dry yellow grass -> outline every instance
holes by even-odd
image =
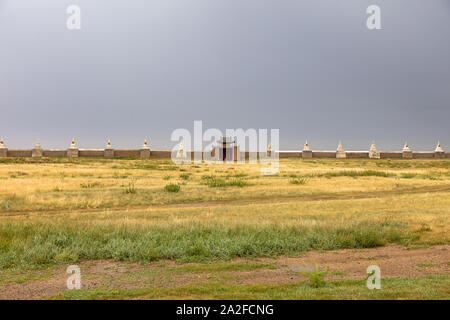
[[[257,200],[261,199],[275,201],[279,198],[308,196],[325,197],[349,197],[376,196],[377,192],[381,193],[392,192],[398,194],[424,191],[436,191],[436,188],[450,188],[448,171],[448,167],[416,168],[377,168],[377,163],[366,161],[329,161],[306,162],[299,160],[287,160],[281,161],[280,173],[276,176],[261,176],[257,165],[210,165],[174,167],[169,161],[140,161],[112,160],[108,162],[96,162],[28,164],[0,164],[0,201],[4,200],[3,207],[0,203],[0,211],[19,211],[114,207],[122,207],[155,204],[243,200]],[[201,178],[206,175],[234,178],[244,180],[250,185],[243,188],[209,188]],[[346,176],[329,179],[325,177],[315,177],[314,175],[347,171],[356,172],[369,169],[384,173],[396,175],[395,177],[382,177],[372,176],[355,178]],[[177,183],[182,185],[182,192],[175,194],[167,194],[162,188],[169,183]],[[306,176],[307,183],[301,186],[290,184],[291,176]],[[138,192],[132,195],[124,194],[124,189],[132,184]],[[405,174],[415,174],[418,178],[408,179],[400,178]],[[186,181],[179,176],[186,173],[190,176]],[[447,164],[447,161],[431,163]],[[434,176],[438,180],[426,179]],[[428,163],[420,160],[419,164]],[[7,204],[4,199],[10,199]],[[151,167],[156,166],[156,170]]]
[[[78,256],[97,257],[124,257],[136,260],[170,257],[199,258],[248,255],[271,255],[315,248],[368,247],[381,245],[387,242],[400,242],[410,245],[449,243],[450,181],[449,160],[385,160],[375,161],[353,160],[281,160],[279,174],[272,176],[261,176],[259,165],[191,165],[175,166],[168,160],[99,160],[80,159],[73,161],[59,159],[37,163],[1,163],[0,169],[0,246],[6,248],[0,262],[4,266],[22,264],[25,258],[40,261],[76,260]],[[115,243],[107,252],[87,250],[86,245],[99,238],[100,243]],[[181,185],[180,192],[169,192],[164,188],[168,184]]]
[[[243,224],[263,226],[276,225],[285,226],[345,224],[345,221],[392,221],[405,223],[413,230],[421,232],[421,242],[445,243],[449,241],[450,185],[449,160],[382,160],[378,161],[358,160],[281,160],[279,173],[274,176],[261,176],[258,165],[192,165],[174,166],[169,160],[130,160],[86,161],[81,159],[75,163],[9,163],[0,165],[0,213],[2,222],[24,219],[49,223],[73,221],[94,224],[113,224],[143,226],[195,223],[206,224],[210,223]],[[244,187],[212,188],[204,184],[204,175],[227,179],[237,179],[249,183]],[[363,176],[326,176],[338,172],[362,172],[371,170],[373,175]],[[177,193],[164,192],[164,186],[169,183],[181,184],[181,191]],[[304,177],[306,184],[298,185],[289,182],[298,177]],[[130,185],[136,191],[130,194],[125,191]],[[386,174],[391,176],[375,176],[373,172]],[[188,174],[188,179],[179,176]]]

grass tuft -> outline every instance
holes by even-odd
[[[207,186],[214,188],[220,187],[220,188],[236,186],[237,187],[243,187],[248,185],[250,184],[246,181],[242,179],[236,178],[229,180],[213,176],[203,176],[202,178]]]
[[[190,174],[186,173],[181,174],[179,175],[180,179],[185,180],[189,180],[190,176]]]
[[[292,184],[298,185],[302,185],[306,184],[307,180],[306,178],[298,178],[296,179],[291,179],[289,182]]]
[[[134,181],[130,181],[126,187],[124,189],[124,193],[127,194],[136,194],[137,190],[135,186],[135,182]]]
[[[88,183],[81,183],[80,186],[81,188],[86,189],[100,187],[104,186],[99,182],[90,182]]]
[[[180,185],[176,184],[169,184],[164,187],[164,189],[165,191],[173,193],[176,193],[180,191]]]
[[[303,275],[307,278],[309,282],[309,286],[313,288],[320,288],[325,286],[326,284],[325,279],[324,279],[327,273],[326,269],[321,270],[317,264],[316,264],[314,270],[309,272],[302,272]]]

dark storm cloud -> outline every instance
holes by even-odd
[[[340,138],[347,149],[366,149],[373,139],[381,149],[400,149],[406,138],[414,149],[433,149],[438,138],[450,150],[450,6],[447,0],[422,1],[418,0],[373,1],[293,0],[78,0],[66,1],[44,0],[0,0],[0,133],[10,147],[30,147],[38,137],[44,147],[66,147],[74,135],[80,146],[102,147],[108,137],[117,146],[139,146],[147,136],[153,147],[169,147],[171,130],[182,127],[191,129],[194,120],[203,120],[205,128],[279,128],[282,149],[300,148],[306,137],[314,149],[334,149]],[[82,28],[79,32],[66,30],[66,7],[71,4],[80,5],[82,12]],[[381,6],[382,30],[369,31],[366,27],[366,9],[371,3]]]

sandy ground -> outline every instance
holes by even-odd
[[[212,278],[223,275],[227,276],[225,281],[229,283],[244,284],[264,283],[269,284],[295,283],[304,279],[300,271],[308,271],[313,269],[316,264],[322,269],[326,268],[329,274],[325,279],[362,279],[366,277],[366,268],[371,265],[379,265],[382,278],[397,277],[421,277],[433,275],[450,273],[450,245],[442,245],[421,249],[410,249],[397,245],[388,245],[384,247],[365,249],[348,249],[329,251],[312,251],[303,253],[297,257],[279,257],[275,259],[257,259],[256,261],[274,264],[277,268],[271,269],[259,269],[248,271],[231,271],[169,274],[162,271],[168,266],[181,266],[169,261],[164,264],[156,262],[145,264],[139,264],[106,260],[85,261],[78,263],[82,271],[82,289],[91,289],[99,286],[113,288],[134,288],[150,286],[168,286],[181,285],[196,282],[208,281]],[[36,299],[59,293],[67,289],[66,282],[69,275],[65,272],[67,265],[53,270],[46,278],[39,280],[33,280],[21,283],[11,283],[0,285],[0,299]],[[249,261],[241,258],[240,262]]]

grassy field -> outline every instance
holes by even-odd
[[[409,276],[386,278],[386,289],[376,293],[368,290],[360,279],[330,279],[324,288],[311,288],[304,276],[294,283],[266,283],[264,279],[244,284],[231,283],[221,269],[234,265],[237,259],[246,265],[259,264],[261,259],[278,259],[282,257],[295,257],[306,251],[372,248],[394,244],[413,249],[450,244],[450,160],[325,160],[280,159],[280,172],[273,176],[261,176],[259,165],[175,165],[169,160],[107,159],[20,159],[7,158],[0,161],[0,291],[7,286],[34,283],[55,275],[54,271],[70,264],[101,260],[144,265],[153,270],[155,264],[174,263],[179,267],[195,265],[211,268],[209,278],[177,285],[156,285],[153,279],[127,289],[126,282],[97,285],[82,290],[36,295],[57,298],[349,298],[391,298],[404,294],[406,298],[449,298],[449,251],[441,250],[448,260],[444,272],[424,274],[414,280]],[[195,273],[188,269],[178,272],[187,276]],[[172,277],[170,271],[163,278]],[[275,269],[284,267],[277,263]]]

